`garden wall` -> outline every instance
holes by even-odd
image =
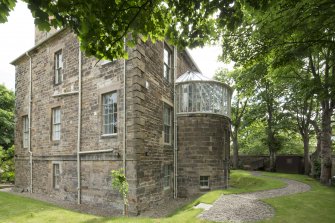
[[[288,173],[297,173],[302,174],[304,169],[303,158],[302,156],[298,155],[278,155],[276,159],[276,168],[277,172]],[[249,170],[265,170],[269,169],[269,163],[270,165],[269,156],[257,155],[240,155],[239,158],[239,168]],[[232,156],[230,160],[232,161]]]

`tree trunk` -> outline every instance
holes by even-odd
[[[270,170],[271,172],[275,172],[276,168],[276,152],[274,150],[270,150]]]
[[[325,184],[329,184],[330,182],[331,176],[332,160],[331,139],[331,113],[332,115],[331,109],[325,109],[324,105],[323,108],[321,120],[321,172],[320,179],[321,183]]]
[[[239,161],[238,154],[239,147],[238,143],[237,134],[233,133],[235,135],[231,138],[233,138],[233,165],[234,169],[238,169],[239,165]]]
[[[311,158],[311,176],[315,178],[319,178],[320,176],[318,169],[317,171],[318,166],[316,166],[316,164],[320,158],[321,148],[321,132],[317,123],[315,122],[317,121],[312,121],[314,122],[311,122],[314,127],[316,134],[317,144],[316,149],[314,153],[312,153]]]
[[[311,166],[310,162],[309,151],[309,137],[308,135],[304,135],[303,137],[304,151],[304,173],[305,175],[309,175],[310,171],[310,166]]]

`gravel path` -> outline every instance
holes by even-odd
[[[274,178],[287,183],[287,186],[283,188],[257,192],[241,194],[223,195],[216,201],[214,202],[212,207],[202,213],[199,217],[208,220],[218,222],[226,221],[227,222],[247,222],[260,220],[273,217],[274,215],[274,210],[272,207],[261,201],[259,199],[271,198],[281,196],[305,192],[310,190],[310,186],[306,184],[296,181],[283,178]]]

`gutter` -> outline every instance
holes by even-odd
[[[73,92],[68,92],[57,94],[52,95],[52,97],[58,97],[70,95],[77,94],[80,92],[78,91],[71,91]]]
[[[107,149],[105,150],[98,150],[84,151],[80,151],[77,153],[82,154],[94,154],[101,153],[112,152],[115,150],[113,149]]]
[[[31,120],[32,114],[31,116],[32,100],[32,58],[27,51],[26,54],[29,58],[29,96],[28,115],[28,126],[29,130],[28,143],[28,147],[30,168],[30,193],[34,192],[33,191],[33,154],[31,148]]]

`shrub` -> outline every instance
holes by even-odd
[[[1,147],[0,148],[0,181],[5,182],[14,182],[15,178],[15,174],[14,157],[14,145],[6,150]]]
[[[112,185],[113,189],[117,189],[122,197],[123,198],[124,206],[124,212],[125,216],[127,214],[128,198],[128,192],[129,186],[123,169],[122,168],[118,170],[113,170],[111,171],[112,179]]]
[[[317,179],[319,179],[321,174],[321,159],[319,158],[317,159],[316,159],[312,161],[313,163],[312,168],[314,169],[312,170],[313,176],[311,176]]]

